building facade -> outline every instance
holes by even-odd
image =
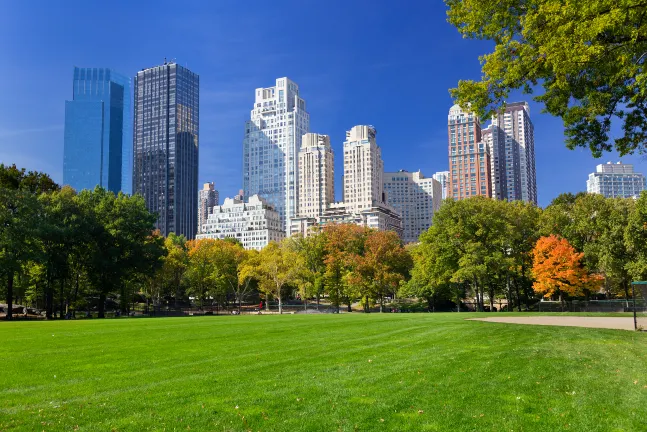
[[[71,101],[66,101],[65,110],[64,155],[63,183],[79,191],[100,186],[115,193],[122,191],[129,194],[132,192],[132,133],[130,79],[107,68],[75,68],[73,74],[73,96]]]
[[[420,171],[411,173],[404,170],[384,174],[384,188],[386,192],[387,203],[401,215],[403,230],[402,240],[406,243],[417,243],[421,233],[429,229],[435,212],[439,210],[442,203],[442,184],[434,178],[426,178]]]
[[[474,196],[491,196],[490,165],[490,155],[486,146],[481,140],[481,128],[478,118],[472,113],[463,111],[458,105],[454,105],[449,111],[448,120],[449,154],[449,162],[451,183],[447,194],[457,200]]]
[[[376,144],[376,130],[373,126],[359,125],[346,132],[346,140],[343,145],[344,155],[343,190],[344,202],[348,210],[353,213],[358,213],[362,210],[378,205],[385,202],[383,178],[384,168],[380,147]]]
[[[511,201],[520,200],[537,204],[537,195],[534,138],[534,127],[530,118],[530,110],[527,102],[516,102],[507,104],[503,110],[492,118],[491,125],[482,131],[483,141],[487,146],[491,159],[492,198]]]
[[[272,241],[281,241],[285,236],[284,226],[280,221],[279,215],[268,202],[257,195],[253,195],[245,202],[229,198],[225,199],[223,205],[213,207],[206,222],[201,228],[201,234],[197,235],[196,239],[217,239],[234,238],[240,241],[245,249],[253,249],[260,250]]]
[[[646,180],[644,174],[635,172],[632,164],[623,164],[619,162],[615,164],[609,162],[606,164],[600,164],[596,166],[596,172],[590,174],[587,183],[587,192],[601,194],[609,198],[637,198],[646,187]]]
[[[199,129],[199,76],[174,62],[166,62],[162,65],[139,71],[134,80],[134,155],[133,184],[134,192],[142,195],[149,210],[159,215],[156,226],[165,237],[172,232],[193,240],[198,230],[198,183]]]
[[[448,193],[448,187],[450,184],[450,172],[448,171],[440,171],[432,175],[432,178],[436,180],[441,184],[442,188],[442,198],[443,200],[449,196]]]
[[[219,192],[215,189],[214,182],[203,184],[203,189],[199,191],[198,204],[198,234],[201,233],[202,226],[205,224],[213,207],[219,205]]]
[[[245,197],[257,194],[267,200],[278,212],[285,231],[289,229],[291,218],[296,216],[298,210],[299,178],[298,153],[301,148],[302,138],[309,130],[309,115],[306,110],[306,103],[299,95],[299,88],[297,84],[285,77],[277,79],[274,87],[256,89],[254,106],[251,112],[250,120],[246,122],[243,146],[243,188]]]
[[[313,218],[321,215],[326,208],[334,201],[334,158],[329,136],[312,133],[307,133],[302,138],[302,142],[298,157],[298,184],[299,192],[297,217]]]

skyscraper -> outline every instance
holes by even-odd
[[[134,80],[134,153],[134,192],[143,195],[149,210],[160,215],[156,225],[164,236],[172,232],[192,240],[197,232],[198,214],[199,84],[199,76],[174,62],[166,62],[162,65],[139,71]]]
[[[596,172],[590,174],[587,183],[587,189],[588,193],[598,193],[610,198],[614,198],[619,197],[624,198],[639,197],[641,192],[647,189],[645,176],[641,173],[635,172],[632,164],[623,164],[619,162],[615,164],[609,162],[606,164],[600,164],[596,166]]]
[[[334,158],[329,136],[312,133],[308,133],[303,136],[301,148],[299,152],[299,185],[298,216],[314,218],[320,216],[330,203],[334,202]]]
[[[441,184],[442,188],[442,198],[443,200],[449,196],[448,192],[448,188],[450,184],[450,172],[448,171],[440,171],[432,175],[432,178],[436,180]]]
[[[219,192],[215,190],[214,183],[210,182],[203,185],[203,189],[199,191],[198,206],[198,223],[197,232],[202,233],[203,226],[206,222],[214,206],[219,206]]]
[[[131,193],[132,180],[130,174],[132,151],[132,128],[130,106],[130,80],[110,69],[102,68],[83,68],[75,67],[73,75],[73,100],[66,101],[65,110],[64,154],[63,182],[77,190],[92,189],[97,185],[116,193],[120,191]]]
[[[455,199],[461,199],[474,196],[491,196],[490,163],[490,155],[486,146],[481,140],[481,128],[478,118],[473,113],[465,112],[457,105],[453,105],[449,112],[448,118],[449,160],[451,183],[447,194]]]
[[[509,201],[520,200],[537,204],[537,198],[534,140],[534,128],[529,115],[529,105],[525,102],[509,103],[498,115],[493,116],[491,125],[483,131],[483,142],[487,144],[491,158],[492,197]]]
[[[290,225],[290,218],[295,217],[298,210],[298,167],[298,153],[300,149],[303,135],[309,132],[309,115],[306,110],[306,103],[299,95],[299,88],[297,84],[285,77],[277,79],[274,87],[256,89],[254,106],[250,118],[246,123],[243,145],[243,187],[245,198],[257,194],[263,198],[276,209],[287,232]]]
[[[384,185],[388,204],[394,208],[402,217],[403,232],[402,239],[405,243],[417,243],[421,233],[431,226],[434,214],[441,207],[443,189],[441,183],[433,178],[426,178],[420,171],[411,173],[404,170],[398,172],[384,173]]]
[[[344,201],[348,210],[353,213],[359,213],[360,211],[385,202],[383,181],[384,167],[380,148],[376,142],[376,130],[373,126],[359,125],[346,132],[346,140],[343,144],[344,156]]]

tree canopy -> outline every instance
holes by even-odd
[[[461,80],[450,93],[460,106],[469,107],[482,118],[487,118],[502,106],[512,90],[519,89],[531,94],[536,87],[541,87],[544,91],[533,99],[543,104],[545,111],[564,120],[567,148],[588,147],[596,158],[606,151],[617,150],[621,155],[647,152],[647,73],[645,66],[647,59],[647,2],[643,0],[590,0],[578,2],[565,2],[560,0],[444,0],[448,8],[448,20],[466,38],[491,40],[495,44],[494,51],[481,57],[482,77],[481,81]],[[611,136],[612,124],[617,122],[623,131],[615,137]]]

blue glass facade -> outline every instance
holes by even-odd
[[[116,193],[120,191],[132,193],[132,131],[130,87],[130,79],[106,68],[74,68],[73,100],[66,101],[65,116],[64,161],[63,182],[79,191],[83,189],[92,189],[98,185]]]

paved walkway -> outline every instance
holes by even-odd
[[[524,324],[533,325],[566,326],[613,329],[634,330],[634,322],[632,317],[588,317],[566,316],[522,316],[518,317],[510,316],[504,317],[472,318],[472,320],[502,323]]]

